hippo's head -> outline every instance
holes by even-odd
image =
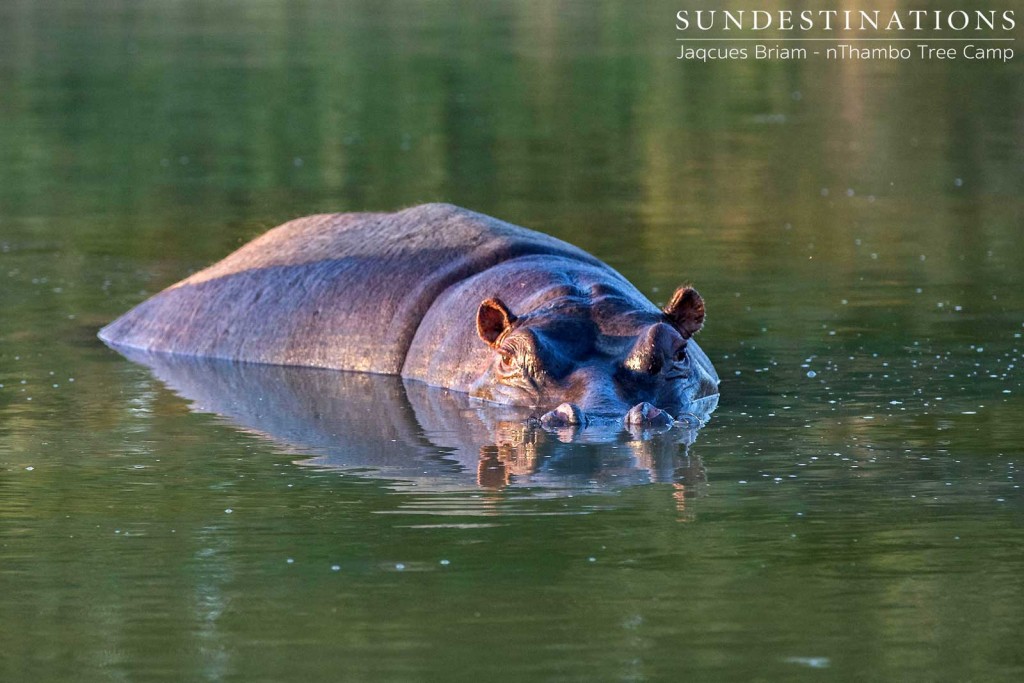
[[[702,351],[690,339],[702,328],[705,316],[704,301],[695,289],[685,286],[678,288],[662,311],[638,311],[613,292],[595,297],[561,296],[537,309],[517,315],[500,298],[489,298],[480,303],[476,319],[478,336],[493,350],[490,365],[471,390],[473,396],[507,404],[531,406],[549,410],[539,420],[549,427],[582,426],[593,420],[620,419],[628,426],[669,426],[685,404],[717,390],[717,379]]]

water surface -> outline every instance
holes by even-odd
[[[1018,680],[1024,674],[1024,105],[1020,64],[744,62],[699,65],[677,62],[672,17],[677,7],[656,3],[7,2],[0,8],[0,678],[5,680]],[[709,304],[701,340],[723,378],[721,402],[710,423],[697,434],[573,441],[515,430],[515,420],[388,379],[339,379],[334,390],[296,393],[263,409],[251,374],[224,388],[241,388],[227,404],[216,382],[164,380],[146,365],[130,362],[96,341],[95,330],[146,297],[295,215],[450,201],[573,241],[619,269],[658,304],[683,280],[696,284]],[[334,405],[364,391],[387,411],[348,414]],[[291,380],[290,387],[331,387],[330,378]]]

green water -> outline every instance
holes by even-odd
[[[1019,680],[1024,674],[1024,432],[1021,369],[1024,346],[1024,85],[1020,63],[679,62],[670,2],[254,2],[9,0],[0,5],[0,668],[1,680]],[[259,375],[225,376],[201,368],[176,385],[102,346],[94,332],[134,304],[285,219],[318,211],[384,210],[441,199],[565,238],[606,260],[659,302],[682,280],[698,285],[709,307],[702,343],[723,377],[720,408],[690,446],[665,438],[563,443],[554,435],[527,435],[464,406],[394,381],[294,375],[270,383],[295,392],[260,404]],[[359,413],[357,396],[384,409]]]

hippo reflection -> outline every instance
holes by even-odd
[[[527,425],[528,410],[514,407],[481,406],[462,394],[395,377],[314,369],[240,363],[127,350],[129,359],[145,364],[171,389],[192,402],[193,410],[221,415],[234,425],[270,439],[302,457],[301,464],[321,467],[371,469],[374,476],[409,482],[429,490],[482,486],[524,485],[563,488],[615,486],[662,481],[697,485],[703,474],[698,460],[687,453],[701,423],[715,406],[717,395],[690,405],[688,424],[669,430],[590,429],[583,433],[551,431]]]
[[[170,287],[130,311],[100,331],[101,338],[118,347],[252,362],[392,374],[465,393],[492,403],[538,409],[540,424],[553,428],[601,423],[649,427],[670,426],[687,405],[718,393],[718,375],[693,337],[704,325],[705,302],[693,287],[680,287],[660,310],[617,272],[594,257],[560,240],[453,206],[432,203],[391,214],[341,214],[308,217],[287,223],[256,239],[218,263]]]

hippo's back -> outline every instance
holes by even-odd
[[[560,240],[454,206],[431,203],[398,212],[320,215],[294,220],[264,234],[217,263],[160,292],[102,329],[99,337],[111,344],[155,351],[285,365],[299,365],[398,374],[421,318],[446,288],[506,260],[533,253],[559,255],[606,268],[599,260]]]

